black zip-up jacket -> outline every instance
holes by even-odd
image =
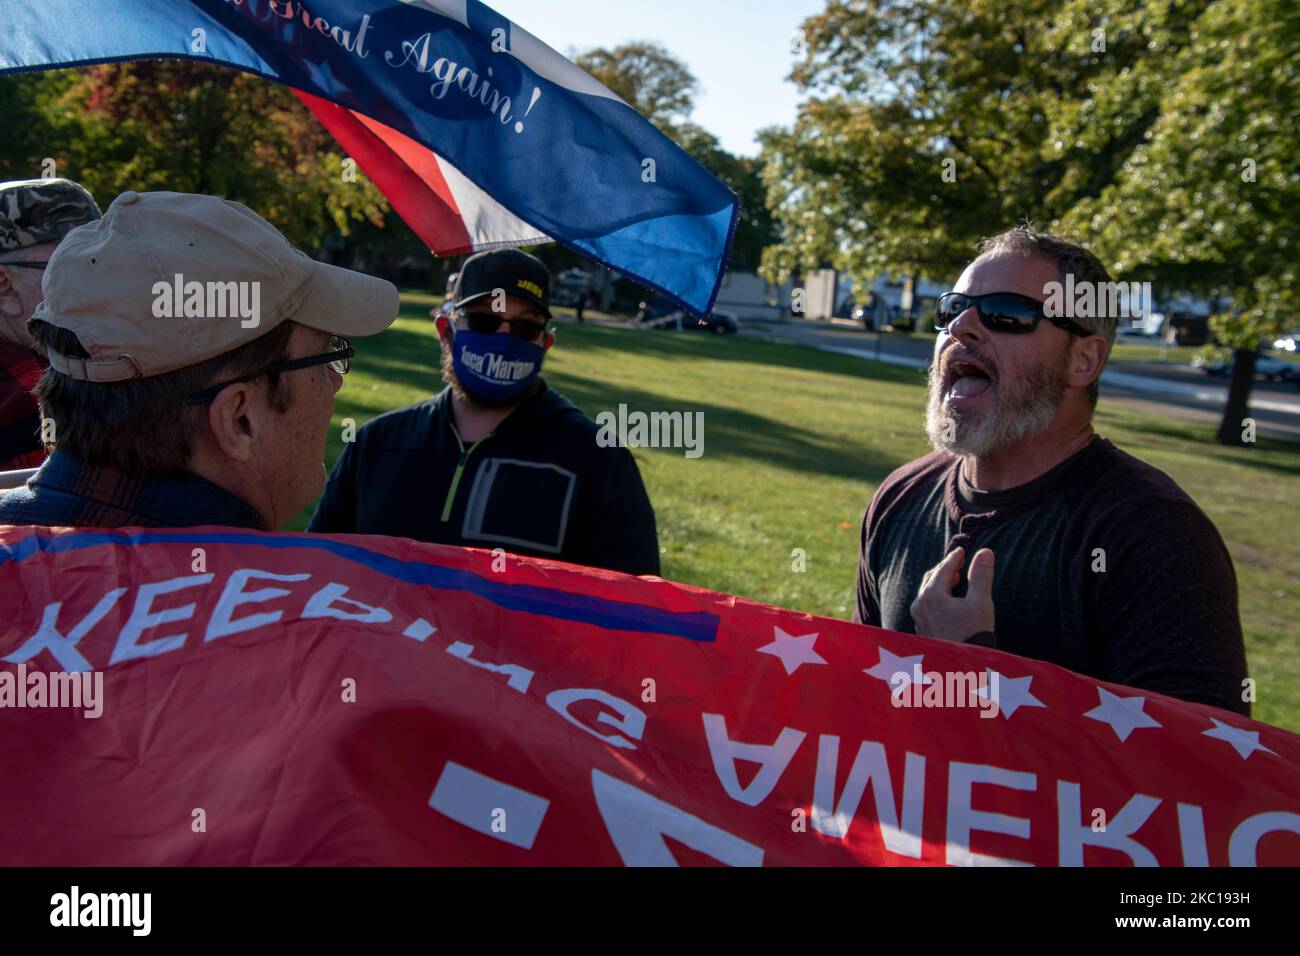
[[[636,574],[658,574],[660,565],[654,514],[632,454],[625,448],[597,445],[598,426],[564,397],[539,381],[540,389],[520,405],[489,436],[465,446],[453,425],[450,388],[422,403],[387,413],[365,424],[339,458],[308,528],[311,532],[382,534],[438,543],[494,549]]]

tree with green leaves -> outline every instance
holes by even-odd
[[[574,62],[602,83],[670,137],[680,124],[686,121],[693,109],[698,83],[688,66],[660,44],[646,41],[626,43],[611,49],[597,48],[578,53]]]
[[[1245,424],[1257,350],[1300,322],[1300,270],[1296,266],[1300,178],[1293,136],[1300,123],[1300,6],[1290,0],[1235,0],[1208,5],[1196,20],[1189,39],[1168,64],[1155,120],[1111,182],[1094,197],[1083,198],[1062,220],[1066,228],[1091,233],[1119,271],[1150,274],[1167,285],[1197,291],[1226,306],[1210,320],[1217,340],[1234,354],[1233,375],[1217,439],[1223,444],[1242,444],[1251,431]]]
[[[1286,306],[1281,286],[1295,287],[1286,245],[1297,180],[1283,153],[1296,121],[1296,8],[1287,0],[1026,0],[1011,6],[996,0],[830,0],[825,11],[804,22],[802,57],[791,77],[809,94],[793,127],[763,133],[767,198],[784,236],[763,258],[770,281],[829,262],[864,285],[883,272],[951,276],[969,259],[979,238],[1026,218],[1092,246],[1119,278],[1152,280],[1159,288],[1226,297],[1233,315],[1216,317],[1215,329],[1247,354],[1270,336]],[[1240,176],[1244,159],[1256,158],[1257,179],[1248,183]],[[1234,378],[1233,396],[1250,386]]]

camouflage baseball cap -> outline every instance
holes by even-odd
[[[72,229],[101,218],[101,212],[89,192],[73,181],[60,178],[0,182],[0,252],[19,249],[43,243],[58,242]]]

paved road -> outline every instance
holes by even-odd
[[[1218,424],[1227,395],[1225,384],[1184,363],[1112,361],[1103,375],[1103,398],[1145,412],[1213,424]],[[798,323],[773,323],[743,322],[741,335],[788,342],[920,368],[928,367],[933,347],[932,340],[899,335],[868,333],[855,326],[839,327]],[[1251,410],[1260,435],[1300,441],[1300,390],[1290,384],[1257,381],[1252,391]]]

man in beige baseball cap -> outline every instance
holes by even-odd
[[[117,197],[100,220],[69,232],[50,259],[43,281],[44,299],[27,323],[36,346],[51,362],[37,389],[50,457],[26,487],[0,498],[0,524],[102,526],[187,526],[213,524],[269,529],[283,526],[320,493],[324,483],[324,448],[335,396],[354,350],[347,339],[379,333],[396,319],[398,290],[387,281],[315,261],[291,246],[273,226],[239,203],[202,195],[128,192]]]

